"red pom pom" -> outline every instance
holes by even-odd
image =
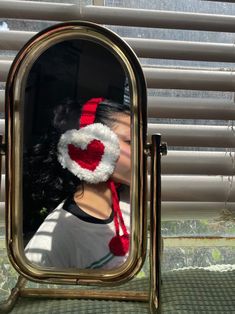
[[[126,234],[121,236],[119,235],[117,235],[112,238],[109,243],[110,252],[114,254],[116,256],[125,256],[126,254],[129,250],[129,236],[130,235]]]

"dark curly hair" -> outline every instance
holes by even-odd
[[[82,183],[79,179],[66,169],[62,168],[57,159],[57,145],[61,135],[66,131],[70,129],[78,129],[82,105],[71,100],[67,100],[55,108],[52,122],[50,127],[46,134],[41,139],[38,144],[35,145],[26,153],[24,169],[24,209],[30,211],[24,215],[24,230],[34,229],[38,227],[44,219],[47,214],[52,210],[63,200],[67,197],[73,195],[81,185]],[[99,122],[110,127],[115,123],[115,114],[122,113],[130,114],[130,106],[126,103],[122,104],[105,99],[99,105],[97,109],[95,122]]]

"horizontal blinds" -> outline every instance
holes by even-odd
[[[229,120],[234,119],[235,114],[234,99],[190,97],[148,96],[148,112],[150,118],[179,119],[187,119],[228,120],[227,125],[211,125],[204,121],[199,126],[185,120],[185,124],[173,123],[148,123],[148,129],[149,135],[156,132],[162,134],[163,141],[167,141],[170,148],[167,156],[162,159],[163,219],[183,219],[197,217],[216,217],[221,214],[224,208],[235,212],[235,192],[233,184],[234,166],[235,136],[233,125]],[[0,18],[14,18],[59,21],[75,19],[83,19],[103,24],[186,29],[231,32],[235,31],[235,17],[231,16],[177,12],[171,12],[88,6],[81,7],[75,4],[22,1],[9,1],[1,0],[0,5]],[[226,91],[233,92],[235,87],[233,68],[208,68],[158,67],[142,65],[150,93],[153,89],[173,89],[204,90],[221,92]],[[170,40],[162,40],[124,37],[140,58],[155,58],[181,60],[197,60],[221,62],[234,62],[234,44],[193,42]],[[0,50],[19,50],[27,40],[31,38],[36,32],[10,31],[0,32]],[[5,82],[12,60],[0,55],[0,81]],[[4,106],[4,91],[0,90],[0,111]],[[5,125],[0,122],[1,133]],[[206,150],[197,152],[197,147]],[[222,150],[217,152],[212,149]],[[187,146],[187,150],[182,149]]]
[[[173,40],[160,40],[154,39],[134,38],[122,37],[133,49],[140,58],[157,58],[166,59],[189,60],[194,60],[229,62],[233,62],[234,60],[235,47],[233,44],[217,43],[192,42]],[[21,48],[26,41],[36,34],[35,32],[23,31],[0,31],[0,49],[11,50],[17,50]]]
[[[120,8],[116,7],[92,6],[81,6],[78,4],[55,3],[26,1],[14,1],[0,0],[0,7],[1,17],[10,18],[62,21],[77,19],[81,19],[103,24],[158,28],[197,30],[202,30],[224,32],[235,32],[235,16],[229,16],[210,14],[201,14],[182,12],[178,12],[151,10]]]

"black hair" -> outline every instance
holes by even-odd
[[[35,222],[30,221],[30,217],[26,217],[24,224],[24,229],[30,229],[33,224],[33,229],[37,228],[48,213],[67,197],[73,195],[82,184],[81,180],[66,169],[62,168],[61,164],[57,161],[57,145],[62,134],[66,131],[72,129],[78,129],[82,105],[71,100],[67,100],[55,108],[51,125],[49,129],[39,142],[28,151],[24,159],[25,163],[24,168],[24,208],[30,209],[30,216],[37,220],[35,227]],[[95,122],[99,122],[111,127],[115,124],[115,115],[119,113],[130,114],[130,107],[128,103],[122,104],[105,99],[97,107]],[[35,215],[32,215],[32,211],[35,211]]]

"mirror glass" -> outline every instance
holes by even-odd
[[[146,124],[146,85],[142,69],[136,56],[126,43],[109,30],[95,24],[81,21],[58,24],[43,31],[30,40],[19,53],[14,61],[9,73],[6,89],[7,126],[6,137],[8,159],[7,168],[7,187],[6,191],[8,226],[7,240],[9,257],[13,265],[23,275],[30,279],[59,283],[101,283],[123,282],[132,278],[142,267],[146,253],[147,156],[143,148],[147,141]]]
[[[131,136],[130,99],[128,78],[121,64],[111,52],[95,42],[81,39],[71,39],[55,44],[42,53],[34,63],[28,74],[25,85],[23,143],[23,239],[26,258],[31,262],[39,266],[56,268],[111,269],[121,266],[128,258],[130,227],[131,223],[129,190],[131,175]]]

